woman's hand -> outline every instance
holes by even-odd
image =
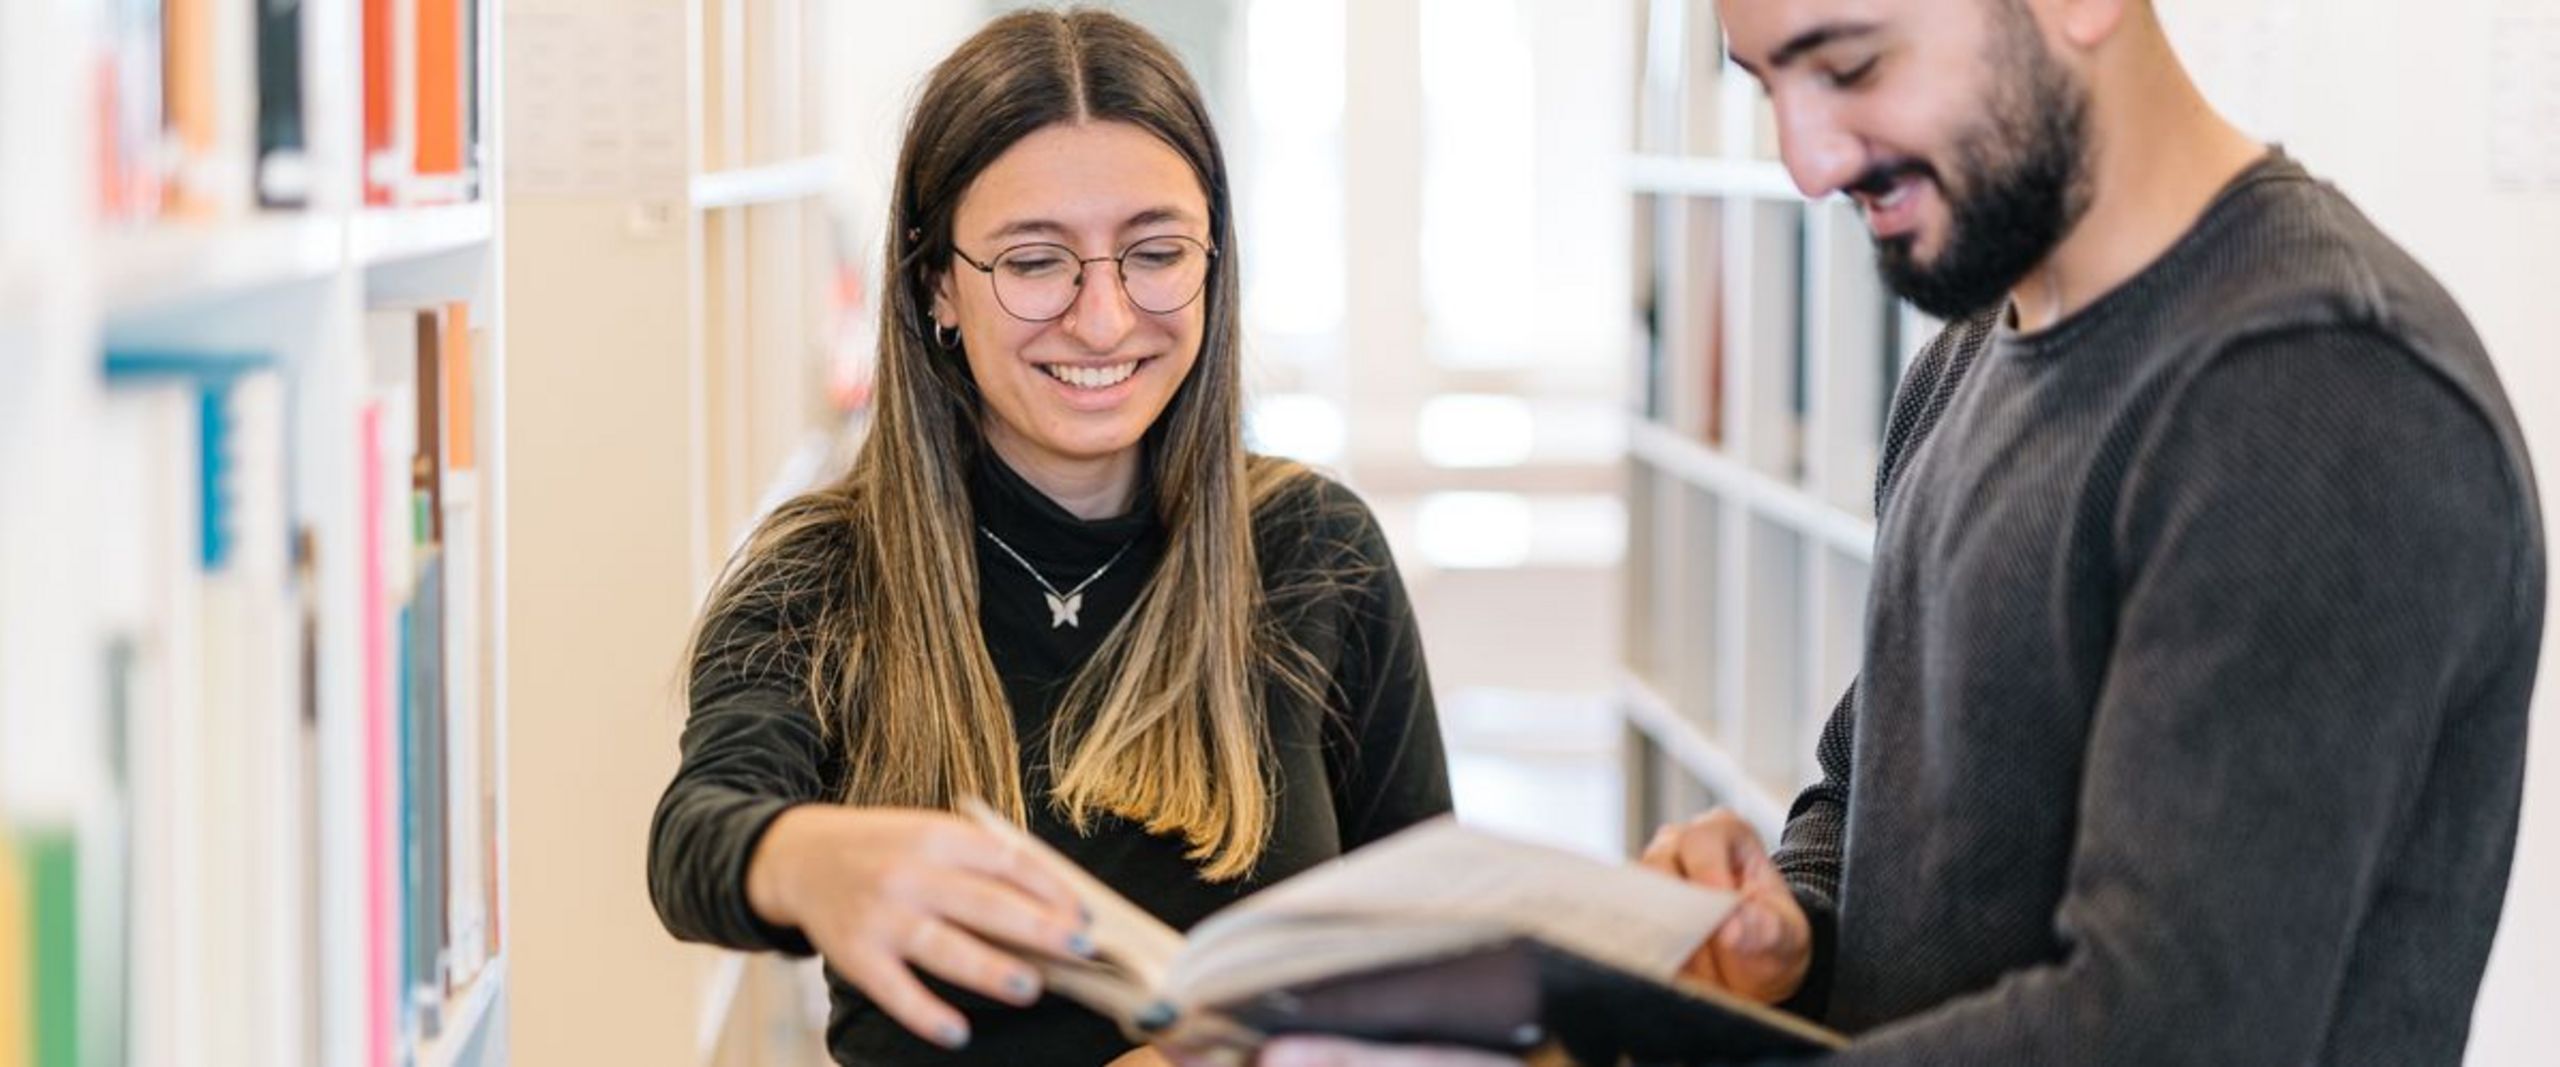
[[[908,1029],[949,1048],[962,1047],[970,1038],[966,1018],[923,986],[910,965],[961,987],[1003,1002],[1027,1007],[1041,996],[1040,974],[1009,948],[1070,958],[1090,955],[1082,910],[1065,883],[1004,839],[949,813],[807,804],[788,810],[770,825],[749,863],[746,885],[750,906],[764,921],[801,930],[835,971]]]
[[[1687,822],[1662,827],[1641,855],[1640,863],[1692,883],[1739,894],[1740,903],[1683,967],[1683,975],[1764,1003],[1776,1003],[1794,995],[1803,983],[1811,962],[1810,923],[1782,875],[1777,871],[1758,835],[1734,812],[1720,808]]]
[[[1152,1046],[1141,1046],[1121,1055],[1108,1063],[1105,1067],[1174,1067],[1174,1062]]]

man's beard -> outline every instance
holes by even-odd
[[[1949,183],[1931,164],[1909,159],[1872,168],[1848,189],[1874,198],[1889,194],[1896,180],[1915,175],[1933,182],[1949,205],[1950,224],[1943,246],[1931,262],[1919,262],[1914,249],[1918,234],[1907,233],[1876,241],[1880,274],[1894,292],[1933,317],[1952,320],[1996,305],[2026,274],[2044,260],[2086,213],[2090,201],[2087,91],[2048,54],[2024,10],[2016,10],[2002,44],[1993,46],[1989,69],[2018,72],[1991,92],[1982,120],[1960,135],[1954,148],[1955,181]]]

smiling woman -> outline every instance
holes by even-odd
[[[977,271],[944,273],[931,303],[938,336],[955,329],[987,411],[981,426],[997,455],[1080,518],[1098,518],[1124,511],[1137,484],[1138,442],[1189,375],[1201,346],[1205,317],[1199,298],[1211,265],[1206,196],[1189,166],[1166,142],[1134,124],[1106,120],[1053,125],[1029,135],[999,157],[973,184],[954,218],[955,257]],[[994,250],[983,265],[967,249]]]
[[[987,1062],[1085,1064],[1150,1058],[1099,1017],[1043,995],[1023,954],[1089,952],[1077,913],[1054,880],[1018,866],[999,838],[949,814],[964,799],[986,800],[1168,923],[1183,928],[1241,895],[1449,808],[1446,771],[1413,615],[1377,524],[1355,496],[1299,466],[1246,453],[1241,442],[1235,229],[1225,163],[1196,86],[1159,41],[1108,13],[1039,11],[994,21],[938,66],[918,102],[897,164],[875,421],[855,466],[840,482],[781,506],[732,561],[697,622],[682,763],[652,824],[651,891],[667,928],[690,941],[826,956],[833,994],[830,1050],[846,1063]]]

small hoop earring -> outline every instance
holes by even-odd
[[[932,326],[933,339],[936,346],[945,351],[951,351],[958,347],[960,336],[956,327],[948,327],[936,320]]]

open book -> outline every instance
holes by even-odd
[[[1793,1016],[1677,977],[1680,966],[1735,906],[1738,898],[1638,869],[1470,830],[1445,817],[1419,825],[1275,885],[1202,921],[1186,938],[982,805],[970,815],[1053,865],[1090,911],[1096,960],[1039,960],[1048,988],[1120,1023],[1136,1039],[1253,1047],[1269,1036],[1301,1032],[1518,1051],[1557,1041],[1580,1062],[1752,1056],[1838,1048],[1846,1038]]]

